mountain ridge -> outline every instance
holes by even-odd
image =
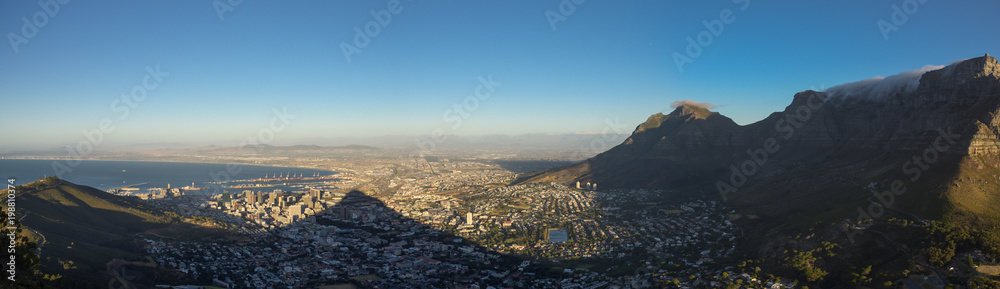
[[[787,107],[757,122],[741,126],[722,115],[696,106],[680,106],[668,115],[654,114],[636,129],[623,143],[587,160],[567,166],[524,176],[518,182],[597,182],[602,189],[622,188],[669,189],[678,197],[704,197],[726,201],[748,212],[773,217],[802,213],[812,220],[835,220],[853,216],[855,207],[866,207],[870,194],[864,187],[871,183],[886,187],[895,180],[912,180],[911,191],[898,205],[930,218],[939,218],[969,214],[974,216],[999,215],[993,210],[971,205],[976,202],[996,203],[996,195],[982,193],[973,201],[961,201],[966,194],[955,193],[953,176],[975,177],[979,182],[1000,188],[1000,174],[969,172],[972,167],[990,168],[1000,152],[1000,64],[989,54],[918,74],[919,85],[891,83],[883,84],[898,89],[878,97],[863,95],[847,95],[836,89],[821,92],[809,90],[796,93]],[[908,81],[912,79],[887,77],[870,80],[863,85],[877,85],[879,81]],[[987,224],[1000,223],[1000,217],[991,218],[975,222]]]

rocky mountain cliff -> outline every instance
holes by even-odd
[[[577,181],[598,183],[602,189],[625,188],[652,188],[670,190],[672,195],[717,198],[762,216],[785,217],[789,214],[803,214],[823,220],[850,217],[871,201],[872,191],[883,190],[900,180],[909,191],[889,204],[927,217],[968,216],[980,221],[986,215],[992,220],[1000,220],[1000,79],[1000,64],[989,54],[944,66],[932,67],[883,78],[875,78],[833,87],[824,92],[808,91],[797,93],[785,109],[755,123],[741,126],[722,115],[697,106],[681,105],[668,115],[656,114],[640,125],[622,144],[583,162],[527,176],[524,181],[573,183]]]

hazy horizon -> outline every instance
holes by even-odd
[[[491,135],[564,134],[608,131],[611,121],[628,132],[652,114],[671,111],[670,104],[684,99],[707,103],[739,124],[753,123],[786,106],[796,92],[889,75],[1000,51],[1000,39],[982,36],[975,27],[997,27],[1000,4],[992,0],[954,3],[929,2],[901,11],[902,2],[769,3],[737,0],[706,3],[517,2],[491,3],[386,1],[339,3],[240,3],[235,6],[213,6],[212,2],[91,3],[83,2],[7,2],[0,4],[0,27],[7,32],[7,47],[0,52],[0,92],[7,108],[0,116],[1,149],[52,148],[88,141],[102,148],[150,143],[235,146],[248,138],[261,137],[276,145],[323,144],[322,140],[412,136],[430,138],[436,134],[466,136]]]
[[[611,129],[607,133],[597,132],[543,133],[525,134],[456,135],[446,135],[450,142],[481,143],[496,139],[517,140],[530,140],[529,145],[540,146],[550,145],[560,139],[576,137],[578,142],[584,142],[597,138],[615,139],[615,145],[629,135],[634,127],[626,127],[622,127],[624,133],[616,133]],[[386,135],[370,137],[347,137],[296,139],[284,139],[257,145],[282,146],[310,146],[333,147],[357,145],[384,148],[416,147],[414,141],[428,138],[428,136],[414,134],[412,135]],[[110,151],[134,149],[159,148],[190,148],[214,146],[221,147],[236,147],[241,145],[242,140],[222,140],[218,141],[179,141],[119,143],[105,143],[94,151]],[[76,143],[52,143],[42,146],[10,146],[0,147],[0,152],[55,151],[62,151],[68,146],[75,147]],[[577,148],[577,143],[556,145],[568,148]],[[442,144],[447,145],[448,141]]]

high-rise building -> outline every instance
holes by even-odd
[[[256,199],[255,198],[256,196],[252,191],[248,190],[244,190],[243,193],[245,201],[249,204],[253,204],[256,203]]]
[[[472,212],[468,212],[466,216],[466,223],[469,225],[473,225],[473,214]]]
[[[292,206],[288,206],[288,214],[291,216],[295,216],[302,217],[303,213],[303,209],[302,205],[290,205]]]
[[[283,192],[279,189],[276,189],[275,191],[270,194],[268,202],[270,204],[276,204],[284,200],[283,196]]]
[[[578,180],[575,185],[576,189],[580,189],[580,183]]]

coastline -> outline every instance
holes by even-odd
[[[146,160],[127,160],[85,159],[75,165],[71,174],[59,176],[61,179],[102,190],[124,187],[139,188],[143,190],[165,187],[172,183],[178,185],[191,183],[191,187],[209,188],[222,182],[234,181],[239,182],[257,179],[264,175],[282,172],[311,175],[315,173],[323,176],[337,178],[343,176],[343,172],[329,169],[295,166],[240,163]],[[0,160],[3,166],[0,170],[0,174],[26,182],[34,181],[38,178],[57,175],[53,165],[63,163],[65,159],[39,158],[5,158]],[[299,180],[290,180],[270,187],[289,189]]]
[[[135,159],[121,160],[123,159],[94,159],[78,159],[78,161],[97,161],[120,162],[151,162],[174,163],[208,164],[221,164],[226,165],[230,164],[279,168],[302,169],[308,169],[319,170],[340,174],[343,172],[327,169],[303,166],[295,166],[279,165],[263,164],[240,162],[219,162],[197,161],[171,160],[157,160]],[[37,158],[13,157],[0,158],[0,161],[7,160],[27,160],[50,161],[60,161],[71,160],[67,158],[51,158],[47,157]]]

